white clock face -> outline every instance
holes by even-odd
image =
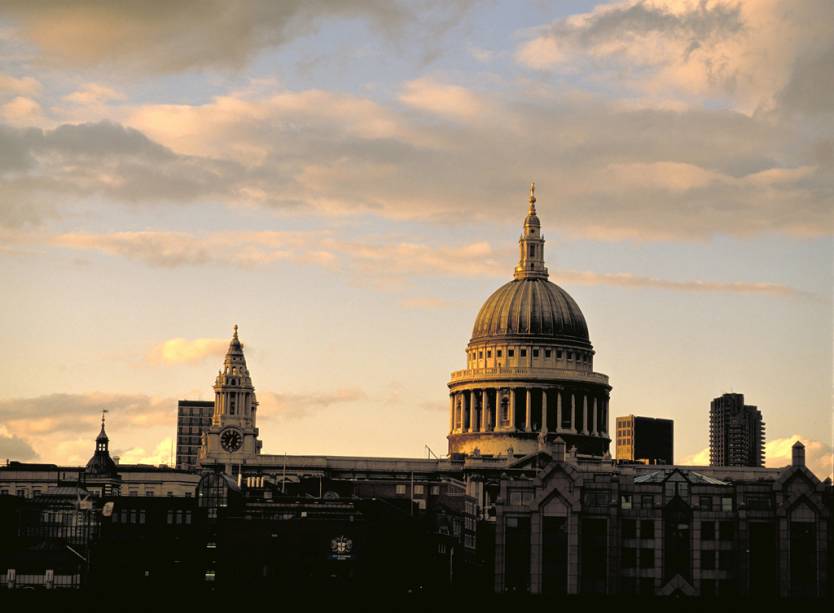
[[[220,437],[221,444],[224,450],[231,452],[237,451],[242,445],[243,440],[240,431],[230,428],[221,432]]]

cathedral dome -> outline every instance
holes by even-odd
[[[498,288],[484,303],[477,315],[467,349],[466,369],[451,372],[450,402],[449,453],[481,456],[522,456],[531,454],[556,440],[573,448],[576,453],[605,458],[610,442],[608,431],[608,405],[611,387],[607,376],[593,371],[593,351],[585,319],[578,305],[566,291],[550,281],[544,257],[545,241],[536,209],[535,186],[530,187],[529,206],[519,239],[519,259],[511,281]]]
[[[470,343],[513,338],[533,339],[546,342],[561,342],[591,347],[586,321],[578,305],[567,292],[547,279],[534,277],[516,279],[502,286],[489,297],[481,308],[476,318]]]

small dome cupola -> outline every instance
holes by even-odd
[[[109,454],[109,439],[105,430],[105,416],[106,410],[102,411],[101,426],[100,432],[96,439],[96,447],[95,452],[87,464],[85,470],[86,474],[99,475],[112,475],[116,473],[116,466]]]

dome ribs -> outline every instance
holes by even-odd
[[[537,284],[528,284],[528,290],[527,292],[529,297],[527,305],[528,328],[524,331],[529,334],[533,334],[535,330],[543,330],[543,319],[540,307],[540,286]]]
[[[473,327],[472,341],[482,342],[494,339],[511,340],[507,337],[519,337],[519,341],[541,338],[545,342],[552,340],[590,346],[586,322],[576,302],[560,287],[545,279],[530,278],[515,280],[505,284],[488,297],[480,311]]]

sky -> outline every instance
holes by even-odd
[[[584,312],[596,353],[594,369],[611,377],[611,416],[634,414],[675,419],[676,462],[707,464],[709,402],[724,392],[738,392],[764,413],[768,466],[785,466],[794,440],[805,441],[809,465],[822,478],[832,470],[832,212],[834,205],[834,5],[828,0],[630,0],[619,2],[320,0],[175,3],[7,1],[0,6],[0,344],[0,458],[81,465],[91,456],[102,409],[107,409],[111,450],[125,462],[171,462],[177,399],[213,399],[212,383],[237,323],[260,403],[259,424],[265,453],[416,457],[447,452],[449,372],[465,367],[465,349],[476,314],[491,292],[511,279],[530,181],[535,180],[550,279],[572,294]]]

